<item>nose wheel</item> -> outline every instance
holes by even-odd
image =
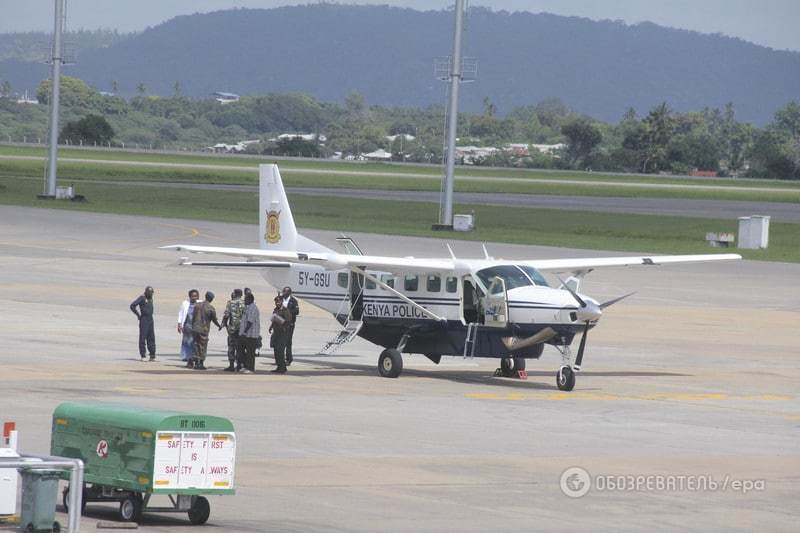
[[[562,366],[559,370],[556,375],[556,381],[558,389],[562,391],[573,391],[575,384],[575,374],[572,368],[568,366]]]

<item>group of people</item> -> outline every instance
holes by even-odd
[[[256,304],[254,295],[249,288],[237,289],[231,293],[220,324],[213,302],[215,294],[207,290],[203,301],[199,301],[199,291],[195,289],[188,290],[188,298],[181,304],[178,315],[177,330],[181,337],[181,359],[186,363],[186,367],[197,370],[207,370],[205,364],[209,335],[213,323],[220,331],[225,327],[227,334],[227,351],[229,366],[223,370],[230,372],[255,373],[255,355],[262,346],[260,311]],[[270,317],[270,347],[274,349],[276,368],[272,372],[282,374],[287,372],[287,368],[292,362],[292,340],[299,310],[299,305],[289,286],[284,288],[274,299],[275,306]],[[146,361],[148,351],[150,362],[156,359],[155,337],[153,315],[154,288],[150,286],[129,307],[139,320],[139,350],[142,361]]]

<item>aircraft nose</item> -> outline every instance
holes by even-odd
[[[586,300],[584,306],[578,308],[577,313],[577,317],[578,321],[584,322],[595,321],[599,319],[602,315],[602,310],[599,305],[592,301]]]

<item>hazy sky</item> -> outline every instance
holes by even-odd
[[[711,33],[722,33],[774,48],[800,51],[800,0],[472,0],[471,4],[512,11],[521,10],[580,16],[596,19],[621,19],[630,24],[648,20],[661,25]],[[307,1],[255,0],[67,0],[68,28],[115,28],[124,32],[140,30],[160,23],[177,15],[211,11],[236,7],[273,7],[281,5],[316,3]],[[39,30],[52,31],[53,0],[0,0],[0,32]],[[453,0],[349,0],[338,3],[363,4],[386,4],[423,9],[439,9],[453,4]]]

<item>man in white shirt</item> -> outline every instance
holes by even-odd
[[[178,315],[177,332],[182,335],[181,350],[181,360],[185,362],[192,360],[193,356],[193,347],[192,318],[194,307],[199,297],[199,290],[193,289],[188,292],[188,299],[182,302]]]

